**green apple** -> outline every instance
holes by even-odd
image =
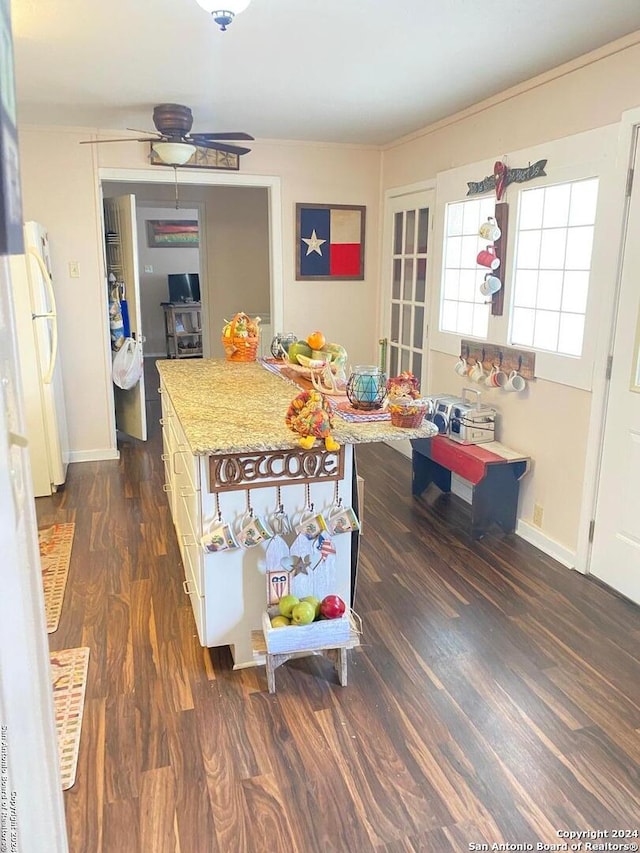
[[[314,621],[317,620],[320,614],[320,608],[321,600],[314,596],[306,596],[301,599],[302,602],[307,602],[311,604],[314,608],[315,613],[314,617]]]
[[[309,601],[301,601],[293,607],[291,616],[292,624],[297,625],[307,625],[314,621],[315,613],[315,608]]]
[[[277,615],[271,618],[271,625],[273,628],[277,628],[289,626],[291,624],[290,619],[281,615]]]
[[[290,619],[292,614],[293,607],[299,604],[299,598],[293,595],[286,595],[280,599],[278,606],[279,608],[280,615],[284,616]]]
[[[302,355],[310,358],[312,351],[310,346],[305,341],[297,341],[290,345],[288,352],[288,358],[291,363],[298,364],[297,356]]]

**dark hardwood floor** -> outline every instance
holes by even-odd
[[[417,501],[410,497],[410,462],[385,445],[358,447],[359,470],[365,479],[365,522],[356,608],[365,628],[361,647],[350,653],[349,686],[341,689],[329,662],[316,657],[291,662],[277,671],[277,695],[267,694],[264,668],[232,671],[229,649],[204,650],[199,646],[162,483],[158,399],[151,399],[149,443],[123,440],[119,462],[72,464],[65,490],[36,504],[39,522],[76,521],[69,580],[59,629],[49,637],[52,649],[88,645],[91,653],[77,781],[64,797],[72,853],[165,853],[244,853],[248,851],[427,851],[433,853],[491,848],[491,844],[561,844],[560,831],[608,831],[611,842],[613,830],[638,830],[640,810],[640,610],[597,583],[565,569],[517,537],[494,533],[475,543],[467,536],[468,508],[456,498],[443,496]]]

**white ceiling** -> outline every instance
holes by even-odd
[[[640,0],[341,0],[254,0],[224,33],[193,0],[12,0],[19,119],[21,123],[152,130],[151,111],[158,102],[178,102],[192,107],[195,131],[244,130],[257,137],[384,144],[640,28]]]

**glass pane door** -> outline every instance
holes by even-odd
[[[387,372],[392,377],[404,371],[411,371],[419,380],[423,391],[423,376],[426,382],[426,366],[428,318],[427,313],[427,275],[430,246],[430,209],[433,203],[433,192],[421,192],[392,199],[388,202],[387,216],[392,218],[391,229],[392,239],[390,271],[391,279],[388,291],[389,305],[384,306],[387,319],[385,334],[388,341]]]

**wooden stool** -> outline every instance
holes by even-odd
[[[272,653],[268,651],[264,635],[261,630],[253,630],[251,635],[254,658],[265,658],[268,689],[269,693],[275,693],[275,670],[281,665],[291,659],[305,657],[313,654],[320,653],[332,660],[341,686],[347,686],[347,650],[359,645],[359,638],[357,633],[352,630],[348,640],[336,646],[334,642],[331,646],[295,651],[286,653]]]

